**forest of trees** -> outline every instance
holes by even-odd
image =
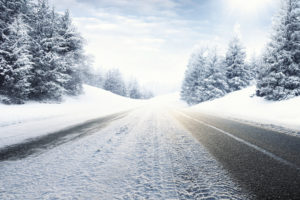
[[[60,100],[63,95],[76,95],[80,93],[82,89],[82,83],[80,79],[80,64],[84,58],[83,45],[83,40],[72,25],[71,19],[68,10],[63,14],[59,14],[52,8],[50,8],[46,0],[40,0],[36,3],[26,0],[0,0],[0,7],[0,87],[1,101],[5,103],[21,103],[27,100]]]
[[[252,63],[246,63],[245,60],[246,56],[245,51],[238,37],[234,37],[230,42],[226,55],[222,56],[218,55],[216,47],[211,48],[207,47],[198,50],[191,56],[185,75],[181,91],[181,98],[191,105],[221,97],[230,92],[239,90],[249,85],[251,81],[256,78],[256,66]]]
[[[83,50],[84,41],[73,25],[69,12],[67,11],[63,14],[56,12],[55,9],[50,7],[47,0],[40,0],[36,1],[26,0],[0,0],[0,102],[8,104],[12,103],[17,104],[23,103],[28,100],[43,101],[60,101],[63,95],[79,95],[82,91],[82,83],[92,83],[99,87],[109,90],[117,94],[134,98],[150,98],[146,95],[142,96],[137,85],[133,86],[129,84],[132,90],[128,92],[129,88],[126,89],[120,74],[117,71],[107,72],[105,83],[103,78],[96,75],[90,75],[91,81],[87,77],[90,66],[88,66],[87,57]],[[115,86],[113,89],[110,84],[121,84],[117,91]],[[139,94],[133,94],[135,90]],[[110,77],[115,75],[118,77]]]
[[[128,97],[134,99],[148,99],[154,97],[153,93],[149,90],[145,88],[141,87],[137,80],[134,78],[132,78],[128,81],[124,80],[122,73],[117,68],[108,70],[109,71],[104,72],[98,68],[97,70],[89,68],[87,68],[82,75],[82,78],[83,82],[96,87],[102,88],[113,93],[117,94],[121,96]]]
[[[197,104],[201,102],[221,97],[228,93],[239,90],[246,87],[255,81],[257,88],[256,95],[264,98],[268,100],[282,100],[291,98],[296,96],[300,96],[300,0],[283,0],[281,9],[276,19],[271,38],[262,56],[258,58],[253,57],[250,62],[246,62],[246,55],[245,50],[238,37],[234,37],[230,42],[225,56],[217,55],[217,48],[203,48],[192,54],[186,70],[181,90],[181,98],[191,105]]]
[[[137,99],[144,98],[151,98],[153,94],[140,86],[136,80],[125,81],[119,70],[113,69],[103,73],[92,69],[83,49],[84,41],[73,25],[69,12],[61,13],[56,12],[54,8],[50,7],[47,0],[0,0],[0,102],[10,104],[23,103],[28,100],[43,101],[60,101],[64,95],[79,95],[82,91],[82,84],[84,83],[105,89],[119,95]],[[281,9],[276,18],[270,39],[262,55],[257,58],[253,57],[250,61],[246,61],[246,52],[239,38],[234,36],[229,44],[225,55],[219,55],[216,47],[206,47],[192,54],[186,70],[181,90],[181,98],[191,105],[221,97],[231,92],[239,90],[248,86],[252,83],[256,83],[256,95],[269,100],[282,100],[300,96],[300,0],[283,0]]]
[[[291,98],[300,95],[300,4],[299,0],[285,0],[279,13],[276,19],[270,43],[268,45],[262,57],[262,63],[257,83],[257,96],[264,97],[269,100],[282,100]]]

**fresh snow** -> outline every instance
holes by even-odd
[[[119,96],[105,90],[90,86],[84,84],[84,94],[77,97],[66,97],[62,103],[42,103],[30,102],[23,105],[6,105],[0,104],[0,148],[9,145],[15,144],[23,141],[27,139],[43,135],[66,128],[67,127],[106,115],[130,109],[143,104],[144,100],[135,100]]]
[[[95,118],[141,106],[147,103],[166,106],[176,108],[180,108],[188,106],[182,101],[180,101],[180,94],[176,93],[160,96],[147,101],[143,100],[135,100],[119,96],[107,91],[92,86],[84,85],[84,94],[77,97],[66,97],[62,103],[58,104],[42,103],[30,102],[23,105],[6,105],[0,104],[0,148],[9,145],[15,144],[31,138],[43,135],[63,129]],[[254,95],[256,87],[252,86],[242,90],[230,93],[224,97],[210,101],[204,102],[189,108],[195,110],[215,115],[258,123],[261,125],[269,125],[280,126],[300,132],[300,108],[300,97],[278,102],[268,101]]]
[[[166,110],[164,106],[159,106],[154,102],[134,110],[125,117],[114,121],[104,128],[80,138],[46,150],[39,153],[20,160],[11,160],[0,162],[0,199],[82,199],[188,199],[249,199],[248,194],[241,190],[228,173],[190,133],[170,114]]]
[[[269,127],[275,126],[280,126],[288,129],[292,129],[300,133],[300,97],[296,97],[288,100],[280,101],[269,101],[264,99],[260,97],[255,96],[255,86],[252,86],[245,89],[238,91],[230,93],[224,97],[210,101],[204,102],[190,108],[191,109],[216,115],[226,117],[230,117],[236,119],[245,120],[249,122],[254,122],[264,126],[265,125],[269,125]]]

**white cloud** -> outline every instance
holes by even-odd
[[[231,13],[231,14],[235,13],[244,16],[252,16],[258,13],[263,11],[269,7],[275,5],[273,4],[277,4],[279,0],[223,0],[223,4],[225,4],[227,8],[227,11]]]
[[[103,0],[93,1],[85,0],[81,0],[79,1],[84,2],[88,4],[92,4],[97,7],[109,7],[111,11],[119,13],[125,13],[134,10],[136,14],[143,15],[157,15],[172,16],[176,16],[176,12],[172,11],[174,10],[178,4],[175,2],[171,0]]]
[[[106,68],[118,67],[128,76],[136,76],[142,83],[157,82],[163,83],[167,85],[171,84],[176,86],[180,82],[187,62],[188,53],[183,54],[175,49],[171,52],[167,50],[169,43],[168,36],[181,35],[186,33],[179,30],[175,31],[174,27],[167,27],[164,22],[145,22],[138,19],[133,19],[122,16],[116,16],[106,17],[106,19],[92,18],[75,18],[76,25],[79,27],[88,44],[86,49],[88,53],[94,55],[95,64],[98,66],[103,66]],[[170,76],[170,72],[172,72],[172,76]]]
[[[181,81],[190,55],[195,47],[203,44],[218,46],[221,52],[225,52],[228,41],[232,36],[234,32],[242,34],[246,45],[252,50],[260,48],[266,35],[263,31],[258,32],[262,27],[253,28],[251,23],[245,25],[244,21],[237,21],[233,16],[225,15],[221,12],[217,15],[218,20],[213,23],[209,17],[210,10],[197,10],[196,13],[207,13],[200,18],[194,17],[187,18],[182,15],[190,12],[185,9],[195,9],[193,8],[185,8],[182,4],[188,1],[158,0],[100,0],[96,1],[92,0],[50,0],[50,3],[54,3],[57,10],[61,11],[70,8],[74,23],[87,41],[86,51],[94,56],[95,66],[102,66],[106,68],[118,67],[128,76],[135,76],[142,82],[149,85],[160,85],[160,89],[164,85],[168,88],[179,87]],[[223,9],[213,8],[217,12]],[[195,4],[202,4],[199,2],[195,2]]]
[[[234,26],[233,31],[236,37],[237,36],[240,40],[242,38],[241,27],[242,26],[238,23],[237,22]]]

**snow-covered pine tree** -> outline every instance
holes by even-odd
[[[85,59],[86,62],[80,63],[82,64],[80,68],[80,74],[82,82],[86,84],[100,88],[103,88],[103,84],[104,80],[102,69],[96,68],[98,69],[91,68],[91,64],[88,61],[88,59]]]
[[[250,73],[249,72],[252,81],[256,81],[259,73],[259,68],[261,65],[261,57],[259,57],[254,54],[253,54],[250,59],[250,62],[248,63],[249,67]]]
[[[85,57],[83,53],[83,44],[82,39],[73,27],[68,12],[63,15],[57,13],[54,9],[50,9],[47,0],[38,0],[33,3],[31,0],[0,0],[0,83],[0,94],[12,97],[15,99],[24,99],[43,100],[48,99],[55,100],[59,100],[63,94],[70,94],[75,95],[81,92],[82,85],[79,67],[85,62]]]
[[[199,95],[203,98],[200,100],[204,101],[211,100],[217,98],[219,98],[223,96],[230,91],[228,85],[226,81],[225,71],[223,67],[222,58],[218,55],[217,54],[217,50],[216,48],[212,48],[209,52],[206,59],[207,71],[205,77],[205,78],[202,83],[202,88],[205,88],[201,91],[204,93],[199,93]]]
[[[63,94],[76,95],[80,93],[82,89],[82,83],[80,73],[81,72],[79,68],[85,58],[83,54],[83,44],[81,36],[76,32],[72,24],[68,11],[62,16],[56,13],[54,9],[50,10],[47,0],[39,0],[36,6],[34,18],[32,22],[33,29],[32,36],[34,38],[35,44],[32,50],[34,57],[34,70],[35,74],[33,82],[34,91],[32,94],[32,99],[48,99],[59,100]]]
[[[12,29],[12,25],[15,20],[20,15],[22,19],[28,5],[28,1],[22,0],[1,0],[0,3],[0,61],[0,95],[8,95],[11,93],[7,87],[8,83],[13,80],[12,74],[15,67],[14,63],[16,60],[16,58],[13,51],[14,51],[13,47],[16,47],[16,41],[17,43],[16,34]],[[20,47],[20,41],[18,45]]]
[[[282,3],[281,9],[274,23],[273,32],[270,43],[268,45],[265,53],[263,57],[262,69],[258,78],[256,94],[269,100],[282,100],[291,98],[296,96],[300,96],[300,0],[284,0]]]
[[[10,33],[8,42],[9,41],[8,45],[10,45],[9,53],[10,55],[10,62],[7,63],[11,71],[9,71],[5,78],[4,85],[6,91],[6,95],[11,98],[13,103],[22,103],[23,101],[28,99],[28,97],[32,90],[30,81],[31,81],[33,75],[32,72],[32,57],[29,50],[31,41],[28,33],[29,27],[24,23],[22,19],[21,13],[15,20],[8,28]]]
[[[140,87],[136,79],[134,79],[130,81],[129,82],[127,85],[127,96],[130,98],[137,99],[141,99],[142,97],[141,90],[140,92]]]
[[[31,26],[32,26],[32,30],[31,35],[34,41],[34,44],[31,49],[32,50],[34,66],[34,78],[32,82],[33,90],[31,94],[31,98],[37,100],[51,99],[56,100],[60,99],[62,95],[65,91],[63,87],[55,80],[59,78],[56,71],[56,68],[59,63],[57,54],[54,50],[56,43],[56,36],[55,32],[57,27],[56,27],[54,22],[56,17],[53,11],[49,7],[47,0],[39,0],[35,6],[34,13]]]
[[[239,90],[249,85],[251,77],[250,78],[249,70],[246,65],[245,62],[246,54],[244,49],[238,37],[234,37],[230,42],[228,48],[225,59],[225,63],[226,75],[227,80],[230,91],[234,91]]]
[[[192,54],[190,58],[189,63],[185,72],[185,76],[181,87],[181,99],[185,101],[190,105],[196,104],[200,102],[201,102],[201,95],[199,98],[198,94],[199,95],[197,91],[199,90],[200,83],[199,83],[204,77],[206,71],[205,66],[206,68],[206,56],[207,50],[208,49],[204,48]]]
[[[55,51],[57,52],[60,57],[61,66],[62,74],[66,74],[69,77],[62,85],[66,88],[67,94],[75,95],[80,93],[82,89],[82,81],[80,77],[81,67],[84,67],[84,61],[86,58],[83,52],[83,40],[79,33],[75,29],[72,24],[71,18],[70,17],[68,9],[64,14],[64,15],[59,18],[58,31],[57,43],[55,47]]]
[[[7,26],[13,22],[14,20],[18,15],[27,11],[27,7],[30,2],[30,0],[0,0],[0,31],[1,29],[0,39],[5,39],[1,36],[5,36]]]
[[[188,67],[185,73],[185,77],[182,85],[181,94],[181,98],[187,102],[190,105],[196,104],[205,101],[210,100],[224,96],[228,92],[230,91],[227,83],[224,68],[223,70],[222,59],[217,54],[217,48],[205,48],[196,53],[192,54],[189,63]]]
[[[154,96],[153,92],[148,89],[144,88],[142,88],[141,91],[141,99],[149,99],[153,97],[154,97]]]
[[[107,72],[104,82],[103,89],[110,91],[113,93],[123,96],[126,96],[126,87],[124,81],[122,77],[122,75],[118,69],[112,69]]]

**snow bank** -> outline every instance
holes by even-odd
[[[27,139],[52,132],[95,118],[133,108],[142,104],[143,100],[135,100],[119,96],[107,91],[87,85],[84,85],[84,94],[76,97],[66,97],[62,103],[56,104],[51,104],[32,102],[22,105],[6,105],[0,104],[0,147],[17,143]]]
[[[255,87],[254,86],[235,92],[229,94],[222,98],[202,103],[192,107],[194,109],[221,116],[226,117],[231,117],[264,124],[272,124],[278,126],[280,126],[299,131],[300,129],[300,97],[278,102],[264,100],[263,98],[258,97],[254,96],[255,92]]]

